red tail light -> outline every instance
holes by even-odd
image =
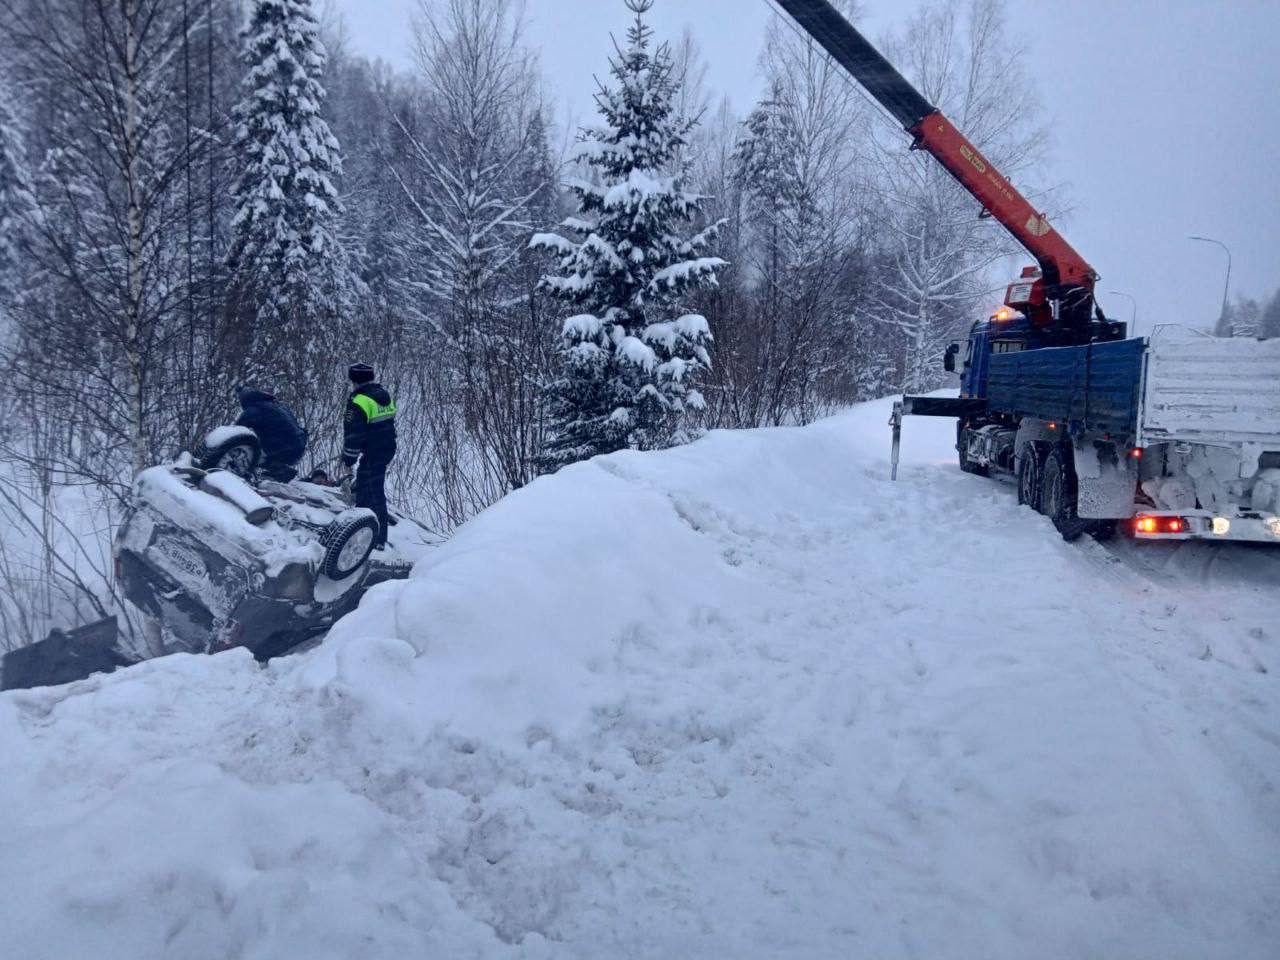
[[[1180,534],[1188,532],[1190,528],[1188,523],[1183,517],[1169,516],[1159,516],[1139,515],[1134,522],[1134,528],[1137,533],[1144,534]]]

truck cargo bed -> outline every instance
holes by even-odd
[[[1139,396],[1145,341],[1138,338],[1082,346],[1047,348],[992,355],[987,388],[988,399],[991,411],[1067,424],[1074,430],[1108,433],[1120,438],[1131,438],[1137,435]]]

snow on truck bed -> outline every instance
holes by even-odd
[[[1178,327],[1161,327],[1150,339],[1146,383],[1143,427],[1148,442],[1173,439],[1207,442],[1239,442],[1260,444],[1272,450],[1280,438],[1280,339],[1262,340],[1195,336]]]
[[[1273,958],[1280,938],[1280,720],[1276,553],[1244,549],[1211,554],[1064,544],[1004,486],[956,470],[949,421],[910,423],[900,482],[887,481],[885,402],[807,428],[718,434],[665,454],[615,454],[538,481],[488,510],[418,565],[411,580],[377,586],[319,649],[258,668],[246,654],[169,658],[68,687],[0,695],[1,922],[7,955],[26,958],[722,957]]]

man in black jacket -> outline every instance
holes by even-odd
[[[307,433],[289,407],[277,401],[270,391],[239,387],[236,392],[243,411],[235,424],[251,428],[258,437],[262,452],[260,471],[265,477],[287,483],[297,475],[296,468],[306,449]]]
[[[344,415],[344,446],[342,458],[345,467],[350,468],[359,462],[354,487],[357,506],[371,509],[379,520],[379,532],[374,549],[385,547],[387,539],[388,518],[384,484],[386,471],[396,451],[395,404],[388,391],[374,380],[374,369],[367,364],[355,363],[349,369],[349,378],[353,386]]]

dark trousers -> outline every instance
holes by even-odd
[[[379,533],[375,544],[387,544],[388,516],[385,492],[385,477],[390,460],[378,461],[362,456],[356,471],[354,485],[355,505],[373,510],[379,522]]]

